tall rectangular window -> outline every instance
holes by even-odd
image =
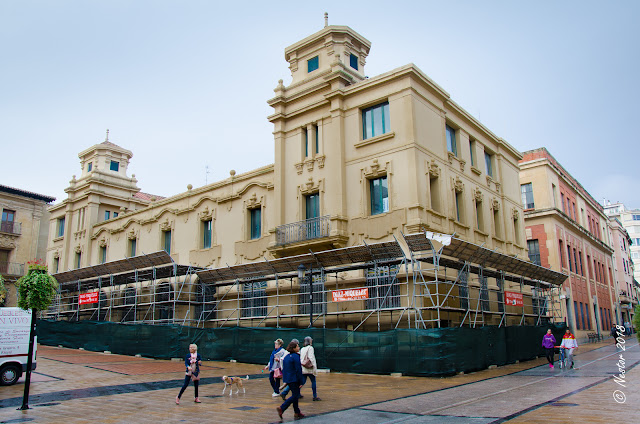
[[[370,180],[371,213],[371,215],[375,215],[387,212],[389,211],[389,202],[388,195],[387,176],[379,178]]]
[[[485,156],[486,172],[488,176],[492,177],[494,176],[493,167],[493,155],[485,151]]]
[[[129,256],[132,257],[136,256],[137,240],[138,239],[132,239],[130,240],[129,241]]]
[[[81,267],[81,254],[80,252],[76,252],[75,257],[75,268],[78,269]]]
[[[389,102],[384,102],[384,103],[362,110],[363,134],[363,140],[366,139],[387,133],[390,129],[389,108]]]
[[[314,133],[314,134],[315,154],[319,154],[319,126],[317,125],[313,125]]]
[[[202,222],[203,239],[202,248],[205,249],[211,248],[212,240],[212,220],[207,220]]]
[[[87,171],[90,172],[92,171],[92,162],[89,162],[87,167]]]
[[[308,69],[308,73],[312,72],[318,69],[319,67],[319,58],[320,57],[316,56],[307,61]]]
[[[539,242],[536,238],[535,240],[529,240],[527,241],[528,253],[529,258],[531,262],[537,265],[541,265],[540,253],[539,248]]]
[[[532,188],[532,183],[527,183],[525,184],[521,184],[521,199],[524,209],[531,209],[535,208],[533,193]]]
[[[477,229],[481,231],[484,231],[484,216],[483,205],[482,201],[480,201],[476,200],[475,205],[476,209],[476,213]]]
[[[112,160],[110,163],[110,170],[118,172],[119,170],[119,162],[115,161]]]
[[[104,218],[104,220],[109,220],[110,218],[110,211],[106,210],[108,211],[105,211]]]
[[[266,293],[267,282],[258,282],[256,283],[247,283],[243,284],[242,303],[242,317],[259,317],[267,315],[267,309],[268,303]]]
[[[591,324],[589,309],[588,304],[585,303],[586,321],[587,326],[590,331],[592,328],[592,322]],[[586,330],[586,327],[585,328]]]
[[[569,246],[567,246],[568,261],[570,273],[574,271],[573,266],[571,255],[571,247]]]
[[[261,208],[250,209],[250,239],[257,239],[261,237]]]
[[[475,147],[476,143],[474,140],[470,139],[469,138],[470,156],[470,162],[471,166],[476,166],[475,155]]]
[[[582,256],[582,252],[578,252],[579,265],[580,275],[584,276],[583,263]]]
[[[350,65],[353,69],[358,70],[358,58],[356,55],[352,54],[350,54]]]
[[[311,219],[319,217],[320,213],[319,202],[319,193],[313,193],[315,194],[306,195],[305,198],[306,214],[305,212],[306,219]]]
[[[305,157],[308,157],[309,155],[309,132],[307,127],[304,127],[302,131],[303,133],[303,139],[304,147]]]
[[[436,211],[441,212],[440,191],[439,178],[435,176],[430,176],[429,179],[430,198],[431,208]]]
[[[574,312],[576,323],[576,329],[581,329],[580,322],[580,318],[578,306],[577,301],[574,301]]]
[[[380,266],[372,268],[368,268],[365,272],[366,280],[366,285],[368,289],[369,297],[365,303],[365,309],[393,308],[401,306],[400,293],[400,288],[396,277],[399,270],[397,265],[392,266]]]
[[[458,155],[457,151],[457,147],[455,129],[454,129],[448,125],[446,125],[446,129],[447,149],[448,151],[453,153],[456,157]]]
[[[587,329],[587,326],[588,318],[585,317],[585,312],[584,307],[582,302],[580,302],[580,310],[582,323],[582,327],[583,329]],[[587,309],[587,315],[588,313],[588,307]]]
[[[559,240],[559,257],[561,266],[563,267],[565,266],[565,262],[563,254],[563,244],[562,240]]]
[[[99,259],[101,264],[106,262],[106,257],[107,251],[106,246],[100,246],[99,253]]]
[[[54,273],[58,273],[59,271],[59,258],[54,258],[53,267]]]
[[[460,192],[455,192],[455,201],[456,215],[456,219],[458,222],[462,222],[461,217],[462,219],[462,201],[463,203],[462,197],[462,193]]]
[[[167,230],[169,231],[163,231],[163,250],[164,250],[169,254],[171,254],[171,240],[172,234],[171,230]]]
[[[554,207],[557,207],[557,190],[555,184],[552,184],[552,189],[553,203]]]
[[[493,212],[493,217],[494,231],[495,237],[500,238],[502,238],[501,226],[501,222],[500,218],[499,209],[494,209]]]
[[[575,272],[578,273],[578,265],[577,252],[576,248],[573,248],[573,252],[574,266]]]
[[[57,219],[57,237],[61,237],[64,235],[65,227],[65,219],[64,217]]]

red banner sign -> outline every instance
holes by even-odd
[[[358,288],[356,289],[337,290],[332,292],[332,298],[333,302],[349,301],[354,300],[369,299],[368,292],[368,288]]]
[[[95,292],[85,293],[79,295],[79,303],[80,305],[84,304],[88,304],[97,303],[99,298],[99,292],[97,291]]]
[[[520,293],[505,291],[506,300],[505,302],[507,305],[523,307],[523,295]]]

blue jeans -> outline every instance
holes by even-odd
[[[269,375],[269,380],[272,387],[274,391],[274,393],[279,393],[280,379],[281,378],[275,378],[274,375],[274,371],[271,371]]]
[[[288,384],[287,390],[291,391],[292,395],[282,403],[281,408],[283,412],[293,403],[294,412],[299,415],[300,411],[298,404],[298,400],[300,396],[300,391],[299,382],[293,382]]]
[[[316,376],[312,374],[303,374],[303,380],[302,385],[306,384],[307,379],[308,377],[311,381],[312,386],[313,398],[317,398],[316,380]],[[283,390],[281,394],[286,396],[286,395],[289,391],[289,387],[287,384],[287,387]]]

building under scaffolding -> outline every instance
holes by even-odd
[[[398,240],[348,247],[214,269],[204,269],[175,264],[164,251],[65,272],[54,275],[60,284],[60,294],[45,316],[60,320],[102,320],[128,323],[177,324],[201,327],[279,327],[302,328],[309,326],[355,330],[377,331],[398,328],[431,328],[463,326],[542,324],[559,320],[557,290],[567,276],[536,265],[447,235],[424,232],[403,236],[405,248]]]

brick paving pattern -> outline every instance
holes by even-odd
[[[474,373],[445,378],[399,377],[342,373],[318,374],[318,392],[323,401],[311,402],[310,382],[302,390],[301,409],[309,423],[330,423],[369,424],[399,422],[411,424],[426,423],[459,424],[577,422],[592,423],[621,421],[634,423],[640,408],[640,367],[634,367],[640,360],[640,349],[634,339],[629,338],[626,351],[627,387],[622,389],[627,398],[625,403],[616,403],[611,394],[620,387],[610,377],[619,370],[615,364],[619,355],[610,341],[581,346],[577,358],[578,370],[549,369],[543,358]],[[193,385],[187,389],[179,406],[174,401],[184,378],[183,365],[178,362],[40,346],[38,353],[38,368],[32,377],[30,411],[16,411],[21,402],[23,384],[0,388],[0,423],[21,422],[48,423],[170,423],[187,422],[266,423],[279,422],[275,409],[283,400],[271,397],[271,389],[261,365],[206,361],[203,366],[200,390],[201,404],[193,403]],[[251,379],[245,382],[246,394],[221,395],[223,388],[222,375],[241,376],[250,375]],[[287,410],[284,421],[293,421],[293,410]]]

